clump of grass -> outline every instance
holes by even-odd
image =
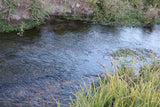
[[[132,58],[128,58],[134,56],[137,60],[142,61],[147,60],[147,58],[154,57],[156,56],[156,52],[155,54],[153,49],[153,51],[151,50],[132,50],[128,48],[123,48],[119,49],[115,51],[111,54],[109,55],[112,57],[117,60],[121,59],[122,58],[126,59],[127,62],[127,59],[131,59]]]
[[[30,29],[36,27],[34,26],[38,26],[44,23],[43,21],[29,20],[27,20],[19,24],[15,25],[11,25],[7,23],[4,21],[0,21],[0,29],[1,27],[0,32],[5,32],[18,31],[22,32],[22,31]]]
[[[15,11],[16,4],[20,1],[18,0],[1,0],[0,3],[1,4],[4,6],[2,7],[6,7],[2,9],[0,13],[0,15],[8,14],[9,15]]]
[[[104,16],[105,14],[106,23],[108,20],[108,23],[116,23],[122,20],[126,17],[126,15],[129,11],[130,9],[129,4],[128,2],[124,2],[120,0],[104,0],[103,2]]]
[[[88,89],[86,85],[84,82],[84,87],[81,87],[81,89],[77,90],[75,95],[77,99],[72,99],[72,103],[66,106],[73,107],[159,107],[160,105],[160,62],[156,61],[152,62],[154,63],[149,63],[144,66],[140,70],[139,72],[136,76],[134,66],[135,62],[130,66],[124,66],[122,62],[119,68],[117,67],[112,75],[108,73],[104,78],[99,78],[99,85],[95,85],[93,81],[93,83]]]
[[[39,21],[47,19],[46,15],[47,17],[48,15],[47,11],[43,8],[41,6],[40,0],[32,0],[28,9],[29,10],[31,11],[31,19],[34,20],[35,20]]]
[[[118,57],[124,57],[136,55],[139,54],[137,52],[127,48],[125,49],[121,49],[117,50],[111,54],[111,55],[114,59]]]

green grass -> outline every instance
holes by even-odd
[[[160,1],[158,0],[82,0],[83,2],[88,3],[88,5],[92,8],[93,12],[93,14],[89,16],[73,16],[75,15],[69,16],[65,16],[63,17],[67,19],[80,20],[89,21],[93,23],[96,23],[104,25],[119,26],[151,26],[155,24],[159,24],[160,22]]]
[[[5,32],[18,31],[22,31],[34,28],[36,26],[38,26],[44,23],[43,21],[31,20],[27,20],[21,23],[16,25],[12,25],[8,24],[4,21],[1,21],[0,19],[0,29],[1,27],[0,32]]]
[[[138,55],[138,53],[137,52],[132,50],[128,48],[124,49],[123,48],[118,50],[117,50],[110,55],[114,58],[114,59],[118,57],[125,57],[129,56]]]
[[[124,62],[125,61],[129,60],[127,58],[131,59],[132,56],[133,58],[133,56],[139,61],[145,61],[148,59],[146,58],[154,57],[157,55],[153,52],[155,51],[149,50],[132,50],[128,48],[122,48],[120,49],[119,49],[115,51],[111,54],[109,55],[112,57],[116,60],[118,60],[122,58],[124,58]]]
[[[94,14],[93,16],[94,20],[99,21],[97,22],[103,23],[107,25],[116,25],[133,26],[151,26],[157,23],[158,18],[158,12],[160,12],[160,7],[158,6],[160,3],[160,1],[159,0],[157,1],[155,0],[154,3],[151,3],[145,2],[148,0],[100,0],[98,4],[93,7],[94,9]],[[152,6],[150,5],[152,4]]]
[[[130,66],[123,64],[125,63],[120,63],[120,66],[118,67],[115,66],[115,70],[113,74],[107,73],[106,74],[104,78],[100,77],[99,76],[99,80],[98,84],[94,81],[88,88],[85,83],[85,81],[83,86],[75,92],[75,99],[72,99],[72,103],[68,105],[64,105],[66,106],[73,107],[159,107],[160,105],[160,62],[158,61],[153,61],[152,63],[148,63],[143,66],[144,67],[139,68],[139,72],[136,76],[135,73],[135,62],[133,62]]]
[[[16,11],[17,6],[20,1],[21,0],[0,0],[0,4],[6,7],[4,8],[6,9],[2,9],[0,12],[0,32],[5,32],[18,31],[22,31],[33,28],[40,25],[41,24],[45,23],[44,20],[46,20],[48,17],[48,13],[44,9],[40,7],[40,0],[31,0],[31,2],[28,8],[25,9],[31,11],[31,16],[29,20],[25,20],[18,24],[9,24],[7,20],[6,22],[2,17],[4,15],[8,15],[8,16]]]

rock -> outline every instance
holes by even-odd
[[[78,4],[77,2],[76,7],[78,7],[79,9],[80,5],[79,2]]]
[[[18,15],[16,15],[12,14],[11,17],[13,20],[17,20],[17,21],[21,19],[22,18]]]

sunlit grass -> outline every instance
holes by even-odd
[[[72,99],[72,103],[65,106],[74,107],[159,107],[160,105],[160,62],[158,61],[154,61],[144,65],[143,67],[139,68],[139,72],[135,76],[135,62],[128,66],[127,64],[127,67],[124,63],[120,63],[120,67],[115,67],[115,70],[113,74],[107,73],[106,74],[104,78],[99,77],[99,81],[97,82],[92,82],[92,84],[88,88],[85,83],[85,81],[82,87],[75,92],[75,99]]]

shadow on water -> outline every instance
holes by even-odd
[[[98,25],[93,25],[82,22],[76,21],[65,21],[60,19],[56,19],[59,21],[52,21],[47,24],[31,30],[25,31],[23,37],[16,36],[16,33],[5,33],[7,34],[0,33],[0,105],[8,107],[11,106],[43,106],[41,105],[50,106],[55,106],[56,100],[61,100],[64,104],[69,102],[69,97],[75,88],[75,86],[79,86],[82,82],[80,79],[89,80],[93,77],[91,76],[105,71],[102,67],[98,65],[98,62],[108,67],[111,71],[112,69],[110,62],[110,57],[112,53],[118,50],[123,49],[129,49],[133,52],[137,52],[142,53],[144,57],[148,57],[147,53],[155,49],[155,53],[158,53],[160,50],[160,35],[160,30],[158,30],[160,26],[156,25],[152,30],[144,28],[115,27],[110,27]]]
[[[48,23],[48,24],[41,26],[43,27],[39,28],[45,32],[53,32],[57,34],[58,35],[63,35],[67,33],[68,32],[76,33],[77,31],[77,33],[80,32],[87,32],[89,28],[90,25],[86,22],[76,21],[72,21],[60,19],[58,19],[54,20],[56,19],[52,20],[49,22]]]

